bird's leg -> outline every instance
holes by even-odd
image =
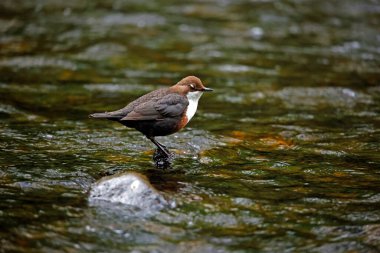
[[[154,137],[148,137],[147,135],[147,138],[153,142],[157,147],[157,148],[161,151],[168,157],[170,157],[170,153],[165,146],[161,144],[157,141],[156,141]]]

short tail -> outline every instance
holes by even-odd
[[[116,121],[121,119],[122,117],[119,115],[112,115],[111,113],[107,112],[103,113],[94,113],[89,115],[89,118],[107,119],[110,120],[116,120]]]
[[[92,113],[94,114],[90,114],[89,117],[90,118],[106,118],[110,116],[108,113]]]

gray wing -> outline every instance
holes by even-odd
[[[121,121],[136,120],[160,120],[166,117],[176,117],[182,115],[186,109],[189,103],[186,97],[182,95],[174,93],[175,94],[169,94],[165,96],[161,99],[157,101],[148,101],[137,106],[126,116],[121,119]]]
[[[178,94],[174,93],[176,94],[169,94],[164,97],[156,103],[155,108],[156,110],[166,117],[176,117],[182,115],[186,109],[189,104],[188,100],[185,96]]]

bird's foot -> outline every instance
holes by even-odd
[[[164,149],[157,148],[153,156],[153,159],[157,168],[162,169],[170,168],[174,155],[170,153],[168,149],[165,147],[161,147]]]

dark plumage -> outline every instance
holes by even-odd
[[[169,156],[168,150],[154,139],[155,136],[164,136],[172,134],[178,131],[184,127],[195,113],[198,101],[203,91],[213,91],[211,89],[204,87],[200,79],[194,76],[188,76],[173,86],[168,88],[163,88],[156,90],[144,95],[133,101],[123,108],[112,112],[96,113],[89,115],[92,118],[101,118],[116,121],[128,127],[133,128],[141,132],[149,139],[162,151]]]

